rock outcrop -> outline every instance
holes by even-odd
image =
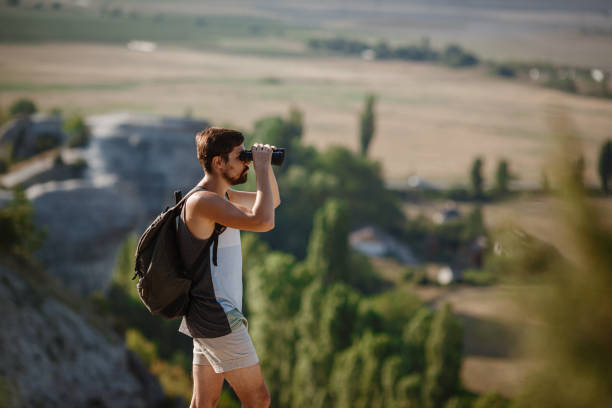
[[[73,158],[83,158],[88,164],[82,179],[31,185],[25,192],[35,207],[35,221],[42,227],[47,229],[47,240],[37,255],[47,270],[73,289],[85,293],[107,288],[117,253],[128,232],[141,233],[157,214],[173,202],[173,191],[179,189],[186,191],[199,181],[204,174],[196,156],[194,136],[196,132],[208,126],[206,122],[188,119],[166,118],[121,113],[91,117],[86,120],[91,129],[92,137],[88,148],[72,150]]]
[[[4,313],[0,322],[0,399],[3,407],[110,407],[117,408],[158,407],[167,402],[157,380],[149,374],[140,361],[125,348],[122,341],[100,321],[96,323],[87,320],[78,308],[78,302],[68,305],[57,296],[51,296],[46,288],[47,282],[38,276],[27,277],[30,272],[0,264],[0,309]]]
[[[25,115],[12,120],[0,129],[0,152],[6,151],[10,149],[10,153],[13,160],[23,160],[43,151],[47,150],[59,145],[64,142],[67,136],[62,129],[62,120],[60,116],[39,113],[31,116]]]

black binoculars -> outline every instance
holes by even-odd
[[[272,153],[271,162],[272,165],[280,166],[283,162],[285,157],[285,148],[278,148]],[[253,161],[252,150],[245,150],[240,153],[239,159],[243,161]]]

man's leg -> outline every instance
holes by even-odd
[[[259,362],[258,364],[243,368],[232,370],[224,373],[226,379],[242,402],[244,408],[267,408],[270,404],[270,398],[268,390],[265,384]]]
[[[194,382],[193,394],[190,408],[215,408],[221,393],[224,378],[223,373],[215,373],[211,365],[197,365],[193,364],[193,384]]]

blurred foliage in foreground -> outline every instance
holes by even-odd
[[[560,140],[555,165],[555,173],[558,178],[560,204],[556,216],[568,249],[572,253],[565,253],[565,258],[545,247],[532,245],[532,241],[522,234],[510,234],[502,245],[511,270],[518,276],[530,276],[536,274],[541,277],[540,283],[520,298],[526,316],[539,324],[533,326],[529,342],[530,350],[541,365],[527,382],[522,394],[515,402],[516,407],[605,407],[612,406],[612,282],[612,234],[604,228],[604,216],[589,204],[584,188],[568,163],[573,163],[581,150],[578,144],[571,124],[563,113],[553,116],[554,129]]]

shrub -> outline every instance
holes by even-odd
[[[3,174],[7,172],[9,167],[9,162],[7,159],[0,157],[0,174]]]
[[[23,98],[25,99],[20,99],[14,102],[9,108],[9,112],[11,116],[24,115],[29,115],[33,114],[37,112],[37,108],[35,104],[32,100]]]
[[[490,68],[490,72],[495,75],[507,78],[512,78],[516,77],[517,73],[515,68],[509,65],[505,64],[493,64]]]
[[[0,242],[0,253],[2,253],[26,259],[30,257],[37,249],[41,247],[46,233],[35,225],[33,218],[34,209],[32,205],[26,197],[24,191],[19,189],[14,191],[14,198],[4,208],[0,209]]]
[[[73,116],[66,120],[63,126],[64,131],[69,134],[69,138],[67,143],[69,147],[73,148],[80,147],[84,147],[88,145],[90,140],[90,130],[83,117],[77,114]]]
[[[477,57],[471,54],[458,45],[452,44],[447,46],[442,56],[442,62],[452,67],[465,67],[470,66],[477,65],[479,61],[478,61]]]
[[[36,153],[44,152],[45,151],[50,150],[60,145],[61,141],[60,136],[56,133],[48,132],[44,132],[37,135],[34,144]]]
[[[60,167],[64,165],[65,163],[62,157],[62,156],[61,152],[59,152],[55,155],[53,163],[54,167]]]
[[[87,169],[88,165],[86,160],[82,158],[81,158],[76,160],[76,161],[69,164],[70,169],[75,173],[76,173],[76,177],[82,177],[83,173]]]

